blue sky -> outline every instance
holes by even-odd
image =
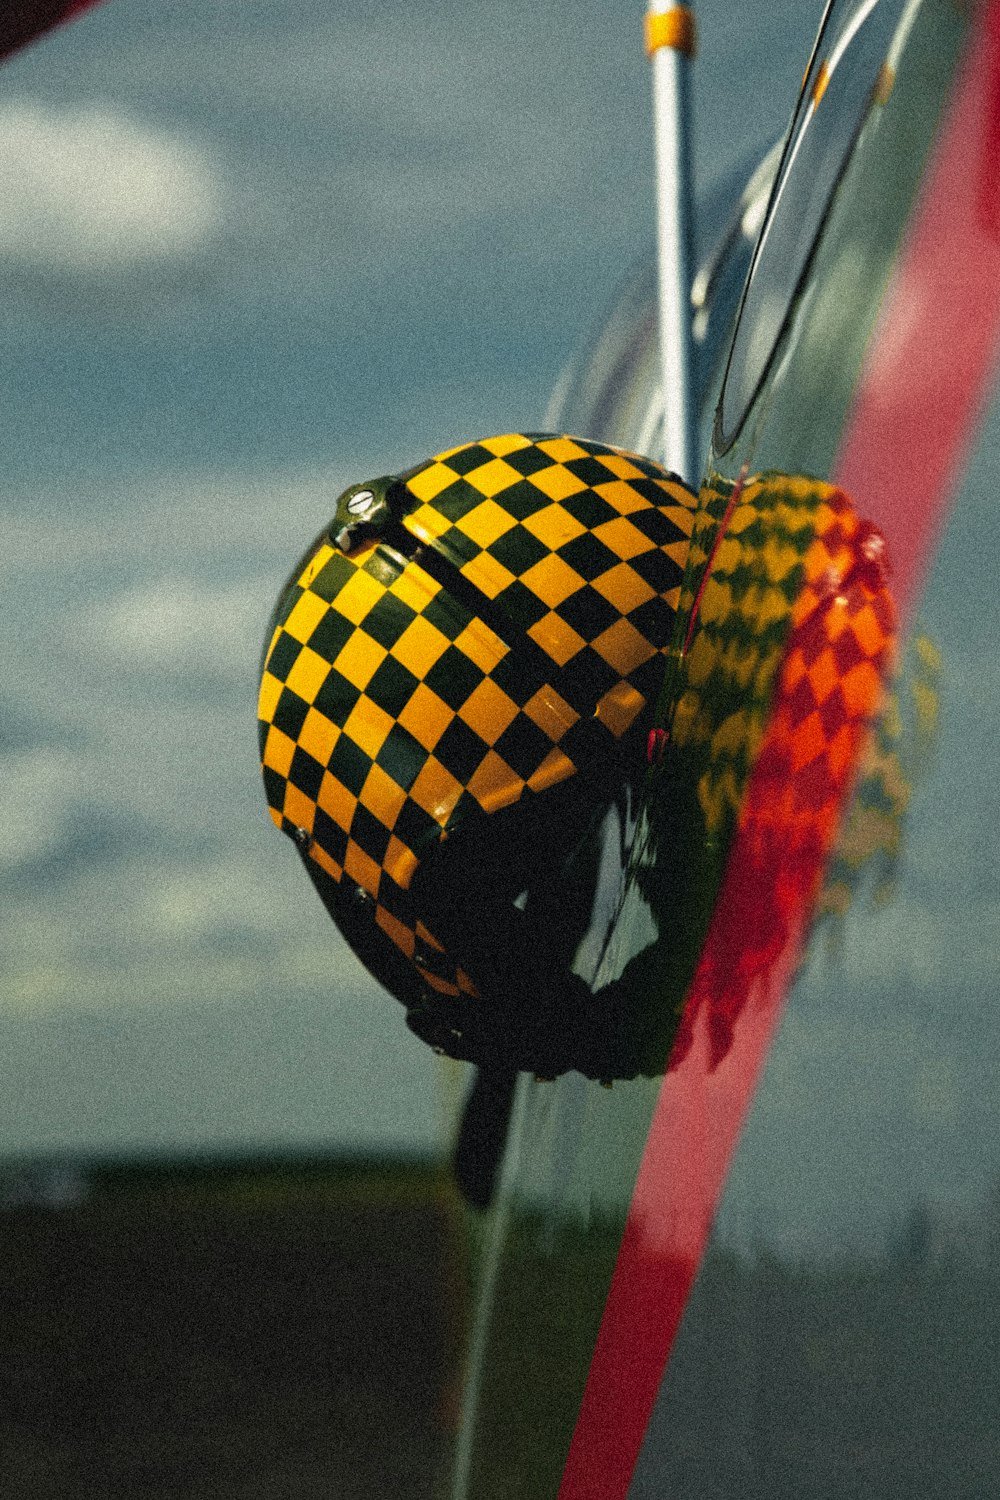
[[[522,0],[485,12],[459,3],[338,8],[308,0],[222,0],[157,7],[112,0],[6,64],[0,94],[0,315],[5,474],[0,499],[5,691],[0,707],[0,1151],[304,1144],[426,1145],[439,1131],[443,1101],[429,1059],[338,941],[265,813],[256,764],[254,679],[264,622],[281,579],[347,482],[412,464],[439,448],[489,432],[538,425],[557,374],[652,240],[651,125],[640,6],[539,7]],[[999,436],[994,422],[928,600],[927,615],[948,656],[940,758],[913,832],[911,866],[891,922],[852,928],[835,1010],[775,1067],[826,1070],[871,1000],[956,989],[985,994],[1000,935],[993,855],[995,659],[986,604],[995,574],[990,504]],[[784,127],[820,10],[782,0],[745,21],[729,0],[704,0],[695,97],[698,176],[703,185]],[[949,1127],[961,1139],[973,1086],[953,1059]]]

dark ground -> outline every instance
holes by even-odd
[[[11,1193],[0,1215],[0,1493],[4,1500],[203,1500],[351,1500],[383,1495],[415,1500],[440,1495],[455,1419],[465,1275],[458,1209],[444,1181],[429,1168],[125,1168],[81,1177],[82,1201],[50,1205],[24,1189]]]

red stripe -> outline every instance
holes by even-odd
[[[894,592],[901,609],[911,604],[994,380],[1000,335],[1000,2],[993,0],[959,79],[892,286],[884,303],[835,469],[836,481],[888,538]],[[689,1053],[664,1079],[647,1141],[558,1500],[620,1500],[627,1492],[656,1395],[718,1205],[726,1174],[792,979],[809,908],[804,899],[789,918],[783,947],[746,997],[729,1053],[713,1073],[704,1008]],[[712,963],[730,957],[747,913],[737,898],[746,852],[736,841],[695,984],[712,983]]]

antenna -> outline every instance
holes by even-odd
[[[692,218],[692,181],[690,135],[689,71],[696,45],[695,18],[689,6],[651,0],[646,17],[646,49],[652,63],[657,194],[660,345],[660,365],[663,402],[663,456],[666,466],[692,487],[700,481],[696,414],[693,398],[693,356],[690,254]]]

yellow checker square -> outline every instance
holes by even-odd
[[[299,598],[284,624],[285,631],[302,644],[307,643],[317,625],[329,608],[327,602],[315,594],[307,590]]]
[[[541,792],[565,780],[576,772],[577,768],[573,761],[558,747],[553,747],[541,764],[528,780],[528,786],[535,792]]]
[[[406,794],[379,765],[373,765],[363,785],[360,797],[361,804],[389,829],[393,828],[406,799]]]
[[[556,502],[525,518],[522,524],[530,532],[546,547],[554,551],[583,534],[587,529],[563,506]]]
[[[307,703],[313,702],[329,673],[329,664],[317,653],[304,646],[299,653],[286,679],[288,687]]]
[[[485,673],[490,673],[508,653],[510,648],[487,626],[480,620],[474,618],[455,640],[454,644]]]
[[[593,649],[597,651],[608,664],[625,677],[655,654],[655,650],[641,633],[625,617],[613,624],[592,642]]]
[[[403,523],[406,529],[419,540],[426,543],[432,543],[451,529],[452,523],[451,519],[432,504],[426,504],[403,518]]]
[[[626,560],[652,550],[654,545],[644,533],[634,526],[627,518],[621,516],[615,519],[601,524],[595,528],[592,534],[622,560]]]
[[[315,842],[310,846],[310,856],[330,877],[339,882],[343,874],[342,866],[330,856],[328,852]]]
[[[312,831],[316,808],[315,803],[300,789],[289,782],[286,786],[284,802],[284,817],[296,827]]]
[[[459,710],[459,716],[486,744],[493,745],[509,726],[518,713],[518,706],[501,687],[487,677],[478,684]]]
[[[619,480],[599,484],[594,487],[596,493],[622,515],[627,515],[638,510],[647,509],[649,504],[629,483]]]
[[[414,933],[380,904],[376,908],[375,920],[377,924],[397,947],[408,957],[412,959],[415,946]]]
[[[468,790],[486,812],[492,812],[518,801],[524,789],[525,783],[495,751],[490,750],[468,782]]]
[[[388,592],[398,598],[416,613],[422,612],[440,590],[441,585],[415,563],[411,563],[393,580]]]
[[[491,497],[519,482],[522,477],[517,470],[500,458],[496,458],[485,464],[480,466],[465,475],[466,480],[483,495]]]
[[[437,460],[407,481],[407,489],[423,504],[429,503],[459,478],[458,474],[444,463]],[[452,453],[461,451],[455,448]]]
[[[503,457],[512,452],[519,451],[531,446],[531,440],[521,434],[514,433],[502,435],[482,441],[480,446],[497,457]]]
[[[419,614],[407,627],[391,649],[392,657],[420,679],[424,678],[449,646],[449,638]]]
[[[393,725],[392,717],[366,696],[361,695],[345,722],[343,732],[374,761]]]
[[[335,660],[334,665],[337,671],[359,690],[363,691],[387,655],[385,648],[361,630],[356,630],[349,638]]]
[[[270,659],[278,641],[283,633],[282,628],[279,624],[274,629],[264,655],[264,659],[263,663],[265,668],[269,665]]]
[[[334,549],[328,544],[321,545],[307,563],[297,582],[301,588],[308,589],[322,570],[334,555]]]
[[[515,575],[487,552],[479,554],[464,565],[460,570],[463,575],[490,599],[494,599],[515,581]]]
[[[554,554],[542,558],[522,575],[522,583],[541,599],[552,610],[583,586],[585,580],[559,556]]]
[[[419,773],[410,791],[411,798],[439,824],[444,826],[454,809],[463,791],[462,784],[432,754]]]
[[[284,686],[281,681],[265,670],[262,677],[258,701],[258,718],[267,724],[271,723]]]
[[[398,838],[394,834],[389,840],[383,862],[386,872],[397,885],[404,889],[408,888],[419,863],[417,856]]]
[[[527,633],[559,666],[563,666],[585,646],[586,642],[576,631],[555,612],[551,611],[530,627]]]
[[[573,460],[591,457],[589,449],[567,436],[556,436],[540,441],[537,445],[541,451],[558,463],[565,463]]]
[[[299,733],[298,742],[300,746],[304,750],[323,766],[327,766],[341,730],[315,708],[310,707]]]
[[[616,738],[620,738],[632,724],[645,704],[645,700],[638,690],[626,681],[621,681],[608,691],[597,704],[596,716],[610,731]]]
[[[378,894],[382,871],[380,864],[358,845],[353,839],[349,838],[344,863],[344,874],[375,897]]]
[[[454,711],[436,694],[423,683],[419,683],[398,716],[398,723],[411,734],[425,750],[432,751],[445,730],[455,717]]]
[[[287,778],[297,743],[282,731],[272,724],[269,730],[265,743],[262,761],[263,766],[275,771],[282,776]]]
[[[382,598],[384,591],[383,585],[360,567],[356,567],[355,571],[338,593],[336,599],[336,611],[358,626],[374,606]]]
[[[642,470],[624,454],[616,453],[604,453],[595,455],[601,464],[622,480],[637,479],[644,477]]]
[[[655,591],[628,563],[622,562],[592,581],[591,586],[622,614],[627,614],[655,596]]]
[[[570,471],[557,463],[548,468],[540,470],[528,476],[530,483],[553,501],[562,500],[587,489],[587,485]]]
[[[491,499],[487,499],[459,520],[456,527],[482,548],[487,548],[517,524],[515,519]]]
[[[349,832],[357,804],[357,798],[338,780],[326,771],[321,783],[317,799],[318,805],[344,832]]]
[[[524,706],[524,713],[555,743],[579,720],[579,714],[549,685],[547,684],[536,692]]]

